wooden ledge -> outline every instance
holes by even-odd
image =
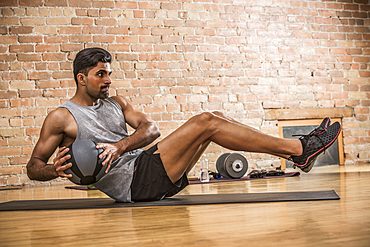
[[[337,108],[311,108],[289,109],[265,109],[265,120],[282,120],[305,119],[319,119],[324,118],[328,116],[332,118],[353,117],[353,107],[339,107]]]

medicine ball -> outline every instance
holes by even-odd
[[[104,176],[107,165],[102,166],[102,162],[104,161],[105,157],[100,160],[98,156],[105,150],[101,149],[96,149],[96,143],[90,140],[78,140],[68,146],[69,150],[66,155],[70,154],[72,157],[63,164],[65,165],[72,162],[72,167],[65,170],[64,172],[67,174],[72,174],[72,177],[68,179],[76,184],[81,185],[87,185],[92,184],[100,180]]]

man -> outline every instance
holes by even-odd
[[[128,100],[119,96],[109,97],[108,93],[111,82],[110,76],[112,72],[110,67],[111,55],[102,48],[87,48],[77,54],[73,64],[74,76],[77,86],[76,94],[47,116],[42,127],[39,139],[27,165],[27,172],[30,179],[43,181],[61,177],[71,177],[63,172],[73,164],[67,162],[71,155],[66,155],[69,145],[76,140],[89,139],[99,144],[95,147],[105,149],[99,158],[106,156],[103,165],[107,164],[106,175],[93,185],[119,202],[158,200],[174,195],[188,185],[187,174],[192,168],[210,143],[214,142],[231,150],[266,153],[291,160],[305,172],[310,171],[318,155],[332,144],[338,136],[341,130],[339,122],[330,125],[330,118],[325,118],[320,126],[308,135],[302,136],[299,140],[293,139],[283,139],[267,135],[255,129],[240,123],[219,112],[209,113],[205,112],[193,117],[172,133],[146,151],[139,149],[150,144],[161,135],[158,128],[154,122],[144,114],[136,110]],[[58,146],[59,150],[52,164],[46,164]],[[126,123],[136,130],[131,136],[127,134]]]

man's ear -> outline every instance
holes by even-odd
[[[79,73],[78,72],[77,77],[78,84],[85,85],[86,85],[86,77],[83,73]]]

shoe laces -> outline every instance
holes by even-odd
[[[325,132],[326,130],[327,132],[327,128],[325,128],[321,126],[320,126],[316,128],[307,135],[310,136],[319,135]]]

